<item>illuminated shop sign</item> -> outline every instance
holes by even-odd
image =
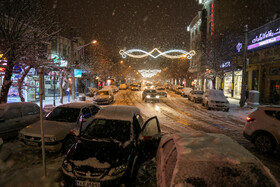
[[[280,42],[280,19],[278,19],[274,21],[263,26],[248,33],[248,50],[257,49],[261,47],[268,47],[275,44]]]
[[[74,69],[74,77],[81,78],[82,76],[82,70],[78,69]]]

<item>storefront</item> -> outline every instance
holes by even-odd
[[[260,93],[260,103],[268,103],[279,104],[279,100],[275,102],[275,95],[280,95],[280,18],[279,18],[263,26],[249,32],[248,35],[248,52],[249,64],[247,68],[248,79],[247,83],[248,90],[258,90]]]
[[[241,95],[242,79],[242,71],[240,70],[241,71],[237,71],[225,73],[225,76],[223,82],[223,91],[225,96],[240,99]]]

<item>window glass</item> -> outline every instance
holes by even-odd
[[[38,107],[34,105],[26,105],[28,106],[24,106],[23,109],[23,116],[33,115],[41,113],[40,112],[39,107]]]
[[[154,118],[150,120],[145,127],[145,129],[143,131],[142,136],[153,136],[159,133],[159,128],[158,130],[157,122],[156,118]]]
[[[89,108],[84,108],[83,107],[82,112],[84,118],[88,118],[91,117],[91,112]]]
[[[83,137],[87,139],[104,139],[121,141],[125,141],[130,140],[131,128],[131,123],[128,121],[113,120],[99,119],[95,119],[91,124],[90,123],[84,132],[83,131],[82,137]]]
[[[99,108],[95,106],[91,106],[90,109],[90,110],[93,116],[94,115],[99,111]]]
[[[77,122],[78,117],[80,113],[80,109],[79,108],[57,107],[46,117],[46,120],[56,121],[71,122]]]
[[[17,118],[21,117],[21,108],[19,107],[11,107],[13,108],[9,108],[5,116],[4,115],[5,119],[7,119]]]

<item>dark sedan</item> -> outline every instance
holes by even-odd
[[[101,109],[97,115],[92,120],[81,134],[77,143],[74,144],[68,152],[62,164],[63,178],[63,184],[67,186],[92,186],[96,187],[105,186],[120,186],[124,184],[126,186],[132,186],[135,180],[136,168],[139,157],[154,156],[156,152],[161,136],[160,128],[158,120],[155,116],[151,118],[143,124],[139,109],[135,107],[121,106],[110,106]]]

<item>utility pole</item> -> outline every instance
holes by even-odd
[[[39,70],[39,88],[40,104],[40,118],[41,134],[41,142],[42,154],[43,170],[43,176],[46,177],[46,167],[45,150],[45,145],[44,136],[43,119],[43,108],[42,106],[45,92],[44,89],[44,70],[45,69],[41,68]]]
[[[245,40],[244,51],[243,58],[244,56],[243,62],[242,79],[241,97],[240,102],[240,107],[244,107],[246,100],[245,93],[246,95],[247,87],[247,70],[246,72],[248,60],[247,57],[247,53],[248,37],[248,25],[246,25],[244,26]]]

